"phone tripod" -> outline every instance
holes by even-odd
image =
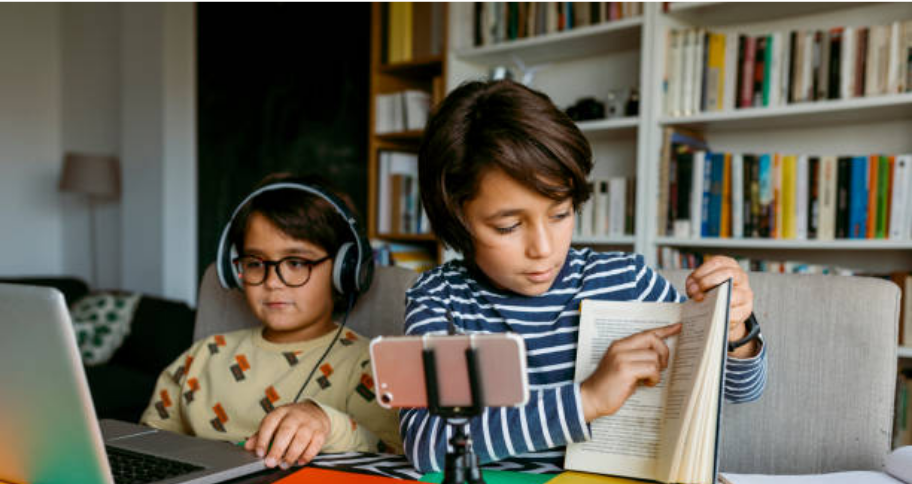
[[[483,410],[483,397],[476,348],[470,347],[465,351],[471,394],[471,405],[462,407],[444,407],[440,405],[435,353],[433,348],[425,348],[422,354],[429,413],[442,418],[447,426],[453,429],[453,435],[449,441],[453,451],[446,454],[443,484],[485,484],[479,465],[479,460],[473,449],[471,437],[465,430],[470,418],[481,414]]]

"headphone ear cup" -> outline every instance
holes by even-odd
[[[333,273],[333,284],[337,291],[346,296],[356,289],[357,282],[355,279],[356,275],[357,257],[356,250],[354,250],[354,244],[350,242],[345,242],[339,249],[334,260]]]
[[[230,282],[234,285],[232,285],[231,289],[239,289],[243,287],[240,274],[239,275],[238,269],[234,261],[238,256],[237,248],[232,244],[229,251],[229,256],[226,262],[230,269]]]

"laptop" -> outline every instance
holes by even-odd
[[[120,421],[97,420],[68,311],[62,294],[55,289],[20,285],[0,284],[0,481],[12,484],[118,484],[132,483],[180,484],[205,484],[221,482],[265,469],[263,461],[237,445],[187,436]]]

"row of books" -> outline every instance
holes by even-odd
[[[431,232],[430,224],[420,202],[418,186],[418,162],[416,153],[390,151],[380,151],[379,158],[377,201],[377,232],[382,235],[425,234]]]
[[[643,15],[643,4],[638,2],[476,2],[474,9],[474,44],[479,47],[523,38],[549,34],[606,22]]]
[[[379,266],[398,266],[413,270],[420,273],[432,269],[436,264],[436,258],[433,248],[416,244],[395,243],[391,242],[376,240],[372,240],[371,242],[375,264]]]
[[[760,259],[728,255],[735,259],[744,271],[757,272],[797,274],[841,275],[848,276],[857,274],[856,270],[850,268],[788,260]],[[695,269],[713,254],[706,254],[694,251],[682,250],[667,246],[663,246],[659,252],[659,268],[671,270],[680,269]]]
[[[378,94],[375,98],[375,109],[374,130],[376,134],[384,134],[418,130],[423,130],[428,119],[431,106],[431,93],[419,90],[406,90],[385,94]]]
[[[659,234],[680,237],[762,238],[807,240],[858,239],[912,240],[912,154],[877,154],[854,156],[825,156],[770,153],[764,154],[746,154],[709,151],[704,142],[673,131],[665,136],[669,146],[667,159],[663,156],[661,169],[667,173],[659,181],[667,184],[660,192]]]
[[[669,30],[667,38],[664,85],[666,113],[673,116],[686,116],[702,112],[725,111],[739,108],[780,106],[795,103],[903,93],[912,89],[912,19],[868,27],[838,27],[826,30],[779,31],[757,36],[732,32],[722,33],[701,29]]]
[[[383,64],[392,64],[424,59],[442,54],[445,28],[445,4],[428,2],[391,2],[381,4],[381,52]]]
[[[614,237],[634,233],[635,187],[635,178],[613,177],[593,179],[590,183],[592,194],[590,198],[583,206],[577,219],[574,236],[579,237],[596,237],[603,236]]]
[[[904,368],[900,370],[897,378],[897,382],[895,406],[895,414],[893,432],[893,441],[892,445],[894,449],[904,446],[912,445],[912,369],[908,368]]]

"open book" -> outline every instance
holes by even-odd
[[[684,324],[680,334],[666,340],[670,350],[669,364],[662,374],[660,383],[654,387],[640,386],[616,414],[597,419],[591,423],[592,441],[568,445],[566,453],[565,469],[582,471],[670,483],[695,484],[711,484],[716,480],[722,391],[727,345],[731,281],[727,281],[708,292],[702,302],[664,303],[616,302],[583,300],[581,310],[575,380],[581,382],[592,373],[613,341],[644,331],[679,322]]]

